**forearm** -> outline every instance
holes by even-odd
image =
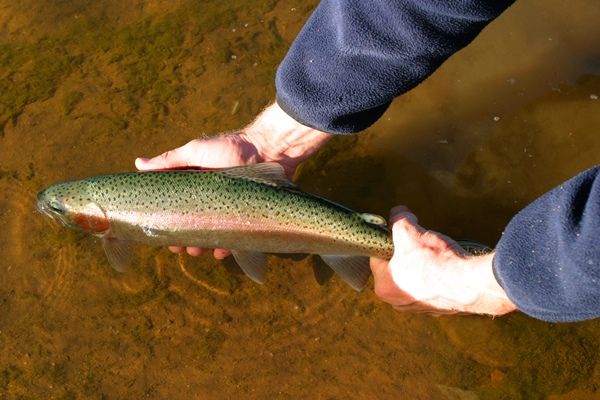
[[[406,0],[365,2],[358,0],[322,0],[300,33],[277,71],[276,81],[278,102],[287,113],[305,125],[333,133],[352,133],[365,129],[380,117],[394,98],[414,87],[430,75],[449,57],[472,41],[485,26],[511,4],[514,0],[466,0],[447,2],[432,0]]]

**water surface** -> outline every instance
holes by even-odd
[[[600,397],[599,321],[553,325],[516,313],[503,318],[441,317],[398,313],[377,300],[370,288],[357,294],[335,277],[322,287],[315,282],[309,265],[316,260],[271,259],[267,283],[260,287],[244,277],[232,262],[172,255],[164,249],[141,249],[132,272],[122,275],[110,270],[98,243],[62,229],[34,211],[34,195],[40,189],[57,181],[133,169],[133,159],[140,155],[154,155],[198,137],[241,127],[274,97],[274,70],[316,2],[266,1],[132,1],[0,1],[0,272],[0,398],[156,398],[239,398],[584,399]],[[588,1],[531,1],[518,2],[422,85],[397,100],[377,124],[359,136],[338,138],[302,168],[297,178],[302,187],[360,210],[384,214],[395,204],[409,205],[428,228],[494,245],[511,216],[533,199],[574,174],[599,162],[600,130],[600,4]]]

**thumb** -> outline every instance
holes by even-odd
[[[427,230],[418,224],[417,218],[408,208],[401,206],[392,208],[390,222],[392,229],[395,252],[399,254],[417,249],[419,250],[428,249],[438,252],[447,251],[451,251],[459,255],[464,255],[468,254],[459,244],[449,237],[441,233],[429,230]]]
[[[135,161],[135,165],[138,170],[152,170],[167,169],[181,167],[187,167],[192,165],[192,153],[186,143],[186,145],[180,147],[163,153],[152,158],[138,157]]]
[[[390,224],[392,225],[393,239],[396,251],[402,248],[407,249],[415,246],[418,242],[420,237],[425,233],[425,229],[418,224],[416,215],[415,215],[407,208],[402,206],[398,206],[391,209]]]

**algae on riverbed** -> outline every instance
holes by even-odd
[[[314,280],[311,259],[270,258],[267,285],[254,285],[227,261],[220,263],[205,255],[194,259],[169,253],[166,249],[140,249],[132,272],[120,275],[110,269],[99,247],[35,214],[35,192],[57,181],[132,169],[135,156],[158,154],[195,138],[242,127],[274,97],[274,69],[317,1],[253,0],[246,2],[171,0],[49,2],[0,0],[0,225],[0,398],[308,398],[438,398],[464,396],[495,399],[594,398],[600,385],[598,320],[566,325],[543,323],[518,314],[492,320],[478,317],[432,317],[395,312],[380,302],[369,288],[357,295],[335,277],[319,285]],[[510,217],[534,197],[576,171],[598,162],[600,71],[597,63],[600,7],[596,2],[535,1],[517,2],[465,49],[454,56],[424,83],[395,101],[377,125],[361,135],[336,139],[300,169],[297,179],[303,188],[364,211],[385,214],[396,204],[408,205],[426,228],[494,244]]]

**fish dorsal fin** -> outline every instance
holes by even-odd
[[[374,214],[367,213],[364,213],[360,214],[361,218],[366,222],[370,224],[385,226],[387,226],[387,222],[385,218],[381,216]]]
[[[114,269],[119,272],[126,272],[130,268],[133,251],[133,244],[129,241],[106,237],[105,236],[102,240],[104,250],[109,262]]]
[[[324,262],[330,267],[347,283],[354,289],[357,291],[361,291],[366,284],[371,274],[371,271],[369,263],[369,257],[363,256],[322,255],[320,255]]]
[[[260,284],[263,284],[265,279],[267,258],[266,254],[258,252],[232,250],[231,252],[234,258],[240,267],[247,276],[254,281]]]
[[[243,178],[253,181],[273,186],[292,188],[297,188],[297,186],[286,176],[283,168],[279,163],[273,162],[264,162],[266,163],[253,164],[229,168],[219,171],[227,176]]]

